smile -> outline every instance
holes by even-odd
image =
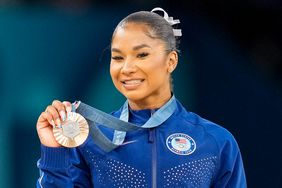
[[[133,80],[128,80],[122,81],[123,84],[132,85],[138,84],[144,81],[144,79],[137,79]]]
[[[125,80],[121,81],[124,87],[129,90],[135,89],[140,85],[141,85],[144,80],[145,79],[133,79],[129,80]]]

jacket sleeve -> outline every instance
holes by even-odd
[[[246,188],[247,186],[244,168],[242,159],[240,151],[238,145],[236,141],[232,135],[230,135],[230,137],[226,140],[225,141],[221,148],[220,152],[217,177],[216,175],[213,188]]]
[[[93,187],[91,183],[91,179],[89,169],[86,164],[78,149],[74,148],[54,148],[48,147],[41,145],[41,158],[38,160],[37,165],[39,169],[40,175],[37,181],[37,188],[74,188],[72,187],[86,188]]]

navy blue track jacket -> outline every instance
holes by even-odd
[[[150,129],[143,129],[127,133],[125,141],[120,147],[108,153],[96,146],[90,135],[84,144],[76,148],[52,148],[41,145],[41,157],[37,165],[40,170],[40,176],[37,182],[37,188],[72,188],[93,187],[98,188],[103,187],[107,188],[118,187],[147,187],[158,188],[169,187],[206,188],[210,187],[219,188],[247,188],[242,159],[238,146],[232,134],[222,127],[188,111],[177,100],[177,108],[171,117],[158,127]],[[143,125],[151,116],[153,110],[139,110],[137,111],[129,110],[129,121],[138,125]],[[113,130],[100,126],[101,130],[111,139],[113,136]],[[120,117],[121,109],[112,115]]]

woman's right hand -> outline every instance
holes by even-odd
[[[71,112],[72,107],[70,102],[67,101],[61,102],[58,100],[54,100],[51,105],[47,106],[46,110],[40,114],[39,118],[38,118],[36,126],[37,132],[38,135],[41,143],[42,144],[49,147],[61,147],[61,145],[56,141],[54,136],[53,133],[53,126],[61,126],[61,123],[66,120],[68,113]]]

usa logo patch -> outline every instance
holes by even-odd
[[[194,140],[189,136],[185,134],[181,133],[176,133],[169,136],[166,141],[166,144],[169,150],[176,154],[181,155],[188,155],[192,154],[195,150],[196,148],[196,144]]]

